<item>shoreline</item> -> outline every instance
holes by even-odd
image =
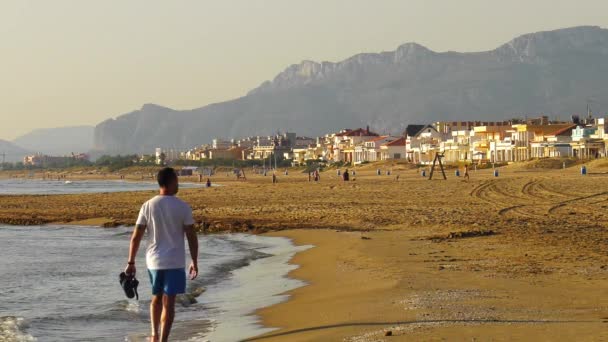
[[[308,285],[286,292],[288,301],[256,311],[266,327],[279,327],[275,331],[251,338],[245,341],[309,341],[313,340],[376,341],[389,340],[385,336],[390,330],[390,340],[433,339],[461,340],[478,338],[484,340],[508,335],[516,339],[593,339],[604,334],[608,313],[608,300],[598,300],[607,281],[600,275],[586,279],[584,285],[580,285],[581,277],[560,275],[512,276],[498,272],[467,270],[457,267],[474,243],[465,240],[457,242],[467,246],[460,246],[415,240],[422,232],[377,232],[359,233],[330,230],[285,230],[264,235],[286,237],[293,240],[295,244],[315,244],[314,248],[296,254],[290,262],[300,266],[287,275],[303,281]],[[431,261],[421,259],[444,252],[450,254],[450,259]],[[489,244],[496,237],[483,237]],[[572,307],[573,300],[577,303],[576,308]],[[403,247],[409,247],[403,254]]]
[[[226,341],[238,340],[272,330],[259,323],[259,317],[254,313],[257,309],[285,301],[284,290],[296,288],[303,285],[302,281],[286,276],[295,266],[288,262],[298,252],[306,249],[310,246],[296,246],[289,238],[244,234],[226,234],[222,236],[210,236],[201,239],[203,249],[215,251],[216,257],[201,259],[201,265],[208,265],[202,277],[188,284],[188,292],[178,300],[186,308],[194,304],[198,305],[197,309],[186,309],[181,314],[189,313],[184,319],[176,321],[174,335],[178,339],[204,338]],[[147,298],[147,284],[143,284],[141,295],[142,302],[127,302],[118,287],[110,286],[111,292],[117,296],[103,296],[95,298],[103,309],[118,310],[121,315],[125,309],[130,314],[139,313]],[[74,236],[89,236],[85,231],[76,231],[65,225],[47,227],[60,229],[48,229],[51,236],[60,232]],[[36,231],[6,226],[7,230],[18,234],[25,231],[30,235],[46,237],[46,227],[33,227]],[[106,243],[117,236],[113,233],[102,232],[103,227],[89,226],[97,230],[95,236],[106,237],[101,243]],[[139,341],[146,338],[145,332],[126,330],[129,340]],[[34,324],[32,332],[25,328],[25,333],[35,333],[39,337],[45,328]],[[228,243],[228,248],[208,249],[204,246],[222,246]],[[29,323],[33,317],[20,317],[23,322]],[[12,323],[3,319],[9,316],[0,316],[0,323]],[[5,325],[0,331],[0,336],[14,331],[4,331]],[[18,313],[20,307],[8,307]],[[140,255],[137,262],[143,262],[144,255]],[[199,293],[197,289],[202,286],[206,289]],[[121,228],[120,232],[128,232],[127,228]],[[108,323],[102,319],[97,324]],[[123,246],[128,240],[121,239]]]
[[[207,288],[200,298],[200,303],[205,311],[212,310],[214,315],[211,331],[203,337],[208,340],[231,341],[242,340],[266,332],[270,332],[275,329],[261,324],[260,317],[255,313],[261,308],[270,306],[286,301],[285,289],[294,289],[305,285],[302,281],[286,275],[297,266],[288,262],[294,255],[310,246],[296,246],[290,239],[282,237],[245,234],[233,234],[228,240],[236,242],[240,241],[257,246],[254,250],[267,255],[253,260],[246,265],[233,269],[225,280]]]
[[[478,338],[489,339],[497,335],[523,337],[566,336],[572,340],[596,337],[603,320],[608,321],[608,299],[599,290],[608,287],[608,184],[600,177],[582,176],[576,168],[561,170],[533,170],[517,166],[501,168],[500,177],[494,177],[491,170],[472,171],[470,180],[448,175],[448,180],[429,181],[412,169],[392,169],[400,178],[377,176],[375,165],[358,168],[356,181],[343,182],[332,172],[323,173],[321,183],[309,182],[304,174],[279,175],[279,183],[273,185],[268,177],[252,174],[244,183],[220,175],[212,180],[229,186],[206,189],[183,189],[178,196],[191,204],[199,232],[207,233],[226,232],[264,233],[291,238],[296,245],[311,244],[316,248],[296,255],[291,262],[300,266],[288,276],[310,284],[291,292],[289,301],[259,311],[265,326],[281,328],[275,334],[291,333],[263,340],[341,340],[357,342],[382,339],[389,329],[397,341],[401,335],[414,339],[444,338],[450,340]],[[65,221],[81,223],[106,221],[107,225],[131,225],[142,203],[150,198],[151,192],[40,196],[0,196],[0,221],[27,222],[42,224]],[[589,164],[590,172],[602,171],[601,164]]]

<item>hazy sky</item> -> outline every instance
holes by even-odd
[[[155,103],[178,109],[188,109],[241,96],[265,80],[270,79],[289,65],[306,59],[338,61],[357,53],[393,50],[403,43],[415,41],[436,51],[476,51],[492,49],[520,34],[580,25],[597,25],[608,28],[608,1],[604,0],[394,0],[216,0],[167,0],[163,1],[145,0],[38,0],[0,0],[0,138],[12,139],[35,128],[88,124],[93,125],[105,119],[139,108],[145,103]]]

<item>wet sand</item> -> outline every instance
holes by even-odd
[[[586,341],[607,338],[608,306],[606,273],[593,265],[565,264],[556,263],[542,256],[542,248],[521,249],[494,236],[436,242],[423,239],[429,231],[423,229],[415,231],[339,232],[331,230],[296,230],[272,234],[292,238],[298,244],[313,244],[317,247],[299,254],[292,261],[302,267],[292,272],[290,276],[305,280],[309,285],[290,292],[291,300],[259,311],[266,325],[281,329],[250,341],[354,341],[473,340]],[[531,266],[551,267],[553,271],[540,274],[524,271]],[[510,265],[512,272],[505,272],[493,265]],[[384,336],[390,330],[392,337]]]
[[[544,168],[548,165],[516,165],[499,169],[499,177],[493,177],[491,170],[471,171],[470,182],[454,176],[454,170],[447,171],[448,180],[426,180],[408,165],[392,165],[392,176],[375,176],[376,164],[357,168],[356,182],[340,182],[334,169],[324,172],[320,183],[309,183],[307,175],[291,171],[289,176],[279,175],[279,184],[271,185],[271,178],[248,174],[249,181],[241,182],[222,174],[211,179],[223,187],[181,190],[180,196],[191,204],[200,229],[207,232],[224,231],[268,232],[292,238],[299,244],[313,244],[317,247],[297,255],[292,262],[303,266],[291,274],[311,284],[294,291],[291,301],[260,311],[266,325],[281,328],[263,340],[299,341],[348,341],[464,339],[581,340],[600,340],[608,325],[608,304],[605,294],[608,283],[608,163],[604,160],[590,163],[588,176],[580,176],[578,166],[564,170]],[[0,221],[5,223],[98,222],[88,220],[102,218],[106,226],[132,223],[142,202],[155,194],[151,192],[45,196],[0,196]],[[383,337],[389,329],[395,337]]]

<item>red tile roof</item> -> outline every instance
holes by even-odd
[[[553,133],[553,135],[557,136],[558,135],[563,135],[561,134],[567,133],[567,135],[571,135],[571,131],[577,126],[575,125],[573,125],[569,127],[565,127]]]
[[[349,131],[341,134],[341,135],[346,136],[378,136],[378,134],[370,131],[368,129],[358,128],[358,129]]]
[[[379,136],[374,138],[373,138],[369,140],[366,141],[368,142],[374,142],[382,140],[387,138],[389,136]]]
[[[390,142],[389,142],[384,145],[389,146],[404,146],[406,145],[406,141],[404,137],[402,137]]]
[[[540,125],[538,126],[530,125],[530,130],[539,135],[550,136],[557,136],[566,133],[569,135],[568,131],[570,131],[577,126],[574,124],[555,124],[551,125]]]

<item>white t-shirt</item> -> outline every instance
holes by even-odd
[[[136,225],[146,225],[148,233],[148,243],[146,256],[147,268],[153,270],[185,268],[186,261],[184,235],[184,226],[194,224],[191,207],[186,203],[175,196],[168,196],[158,195],[143,204],[140,210]]]

